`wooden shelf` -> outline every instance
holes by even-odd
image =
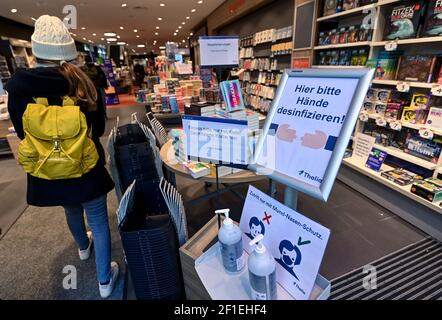
[[[381,173],[370,169],[363,166],[352,158],[347,158],[343,160],[344,164],[357,171],[400,193],[407,197],[412,199],[417,202],[441,214],[442,214],[442,208],[437,204],[432,203],[410,192],[411,185],[401,186],[381,176]],[[382,167],[383,171],[387,171],[393,168],[385,164]]]
[[[400,45],[424,44],[429,43],[442,42],[442,36],[436,36],[434,37],[429,37],[415,38],[407,39],[397,40],[397,44]],[[385,46],[387,42],[391,42],[389,41],[378,41],[372,43],[372,46]],[[395,40],[390,40],[393,41]]]
[[[322,50],[329,49],[342,48],[353,47],[366,46],[370,46],[372,42],[368,41],[364,41],[362,42],[357,42],[340,44],[322,45],[316,46],[315,45],[314,50]]]
[[[245,93],[250,96],[255,96],[262,99],[273,101],[273,99],[271,98],[269,98],[255,94],[251,93]]]
[[[372,80],[373,85],[374,84],[389,85],[393,86],[397,86],[399,82],[406,82],[410,87],[423,88],[431,89],[433,85],[438,85],[435,83],[429,83],[419,82],[407,81],[387,80],[377,80],[376,79]]]
[[[374,8],[378,5],[375,3],[364,6],[344,11],[330,15],[324,16],[317,19],[317,22],[319,22],[337,18],[339,17],[348,16],[355,14],[359,14],[363,13],[364,10]]]

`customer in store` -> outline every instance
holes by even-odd
[[[92,129],[92,139],[100,156],[94,167],[90,171],[78,178],[55,180],[42,179],[29,174],[27,178],[27,200],[30,205],[43,207],[50,206],[63,206],[65,211],[68,226],[79,248],[78,254],[81,260],[86,260],[90,256],[92,244],[94,243],[97,277],[99,284],[99,292],[103,298],[109,297],[115,285],[119,271],[118,264],[111,261],[111,242],[107,208],[107,195],[113,188],[113,183],[105,167],[104,151],[99,141],[100,136],[104,134],[105,123],[102,100],[97,98],[97,93],[94,85],[85,73],[76,66],[65,61],[71,61],[77,58],[77,53],[74,41],[62,21],[56,17],[45,15],[37,19],[32,37],[32,50],[38,62],[33,69],[19,69],[7,84],[6,89],[9,94],[8,109],[18,137],[23,140],[25,136],[22,120],[23,115],[29,103],[34,103],[34,98],[47,98],[49,105],[62,105],[62,97],[68,96],[76,100],[81,110],[86,116],[88,127]],[[86,232],[84,217],[85,210],[87,219],[92,232]],[[47,243],[49,250],[51,244]]]
[[[105,91],[108,87],[108,82],[105,74],[101,67],[96,65],[93,61],[91,56],[87,55],[85,57],[85,64],[81,68],[89,77],[92,81],[97,91],[98,96],[98,100],[97,106],[103,106],[104,108],[105,118],[108,119],[106,105],[106,96]]]

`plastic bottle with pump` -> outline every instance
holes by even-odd
[[[277,298],[276,281],[276,266],[274,258],[261,242],[264,237],[262,234],[258,234],[249,244],[251,246],[256,245],[254,251],[249,255],[248,262],[249,279],[251,288],[252,300],[274,300]]]
[[[240,271],[244,268],[245,263],[241,231],[239,227],[233,223],[233,220],[229,216],[230,209],[224,209],[215,211],[216,214],[224,214],[226,218],[225,218],[221,227],[218,234],[218,239],[221,245],[221,250],[223,265],[227,272],[236,273]]]

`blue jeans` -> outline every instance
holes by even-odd
[[[89,245],[89,240],[87,236],[83,212],[86,211],[87,220],[92,232],[94,244],[97,275],[98,280],[101,284],[110,281],[111,242],[107,207],[107,196],[105,196],[77,205],[64,206],[68,226],[80,250],[86,249]]]

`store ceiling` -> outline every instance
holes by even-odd
[[[184,47],[194,27],[199,23],[225,0],[59,0],[0,0],[0,15],[13,20],[32,26],[35,19],[44,14],[54,15],[63,18],[67,16],[63,12],[63,7],[67,5],[74,5],[77,10],[77,28],[71,31],[75,39],[81,42],[99,44],[108,44],[107,39],[110,38],[103,35],[107,32],[117,33],[117,41],[125,42],[131,50],[141,53],[153,50],[156,52],[168,41],[178,42]],[[145,44],[145,47],[138,47]]]

